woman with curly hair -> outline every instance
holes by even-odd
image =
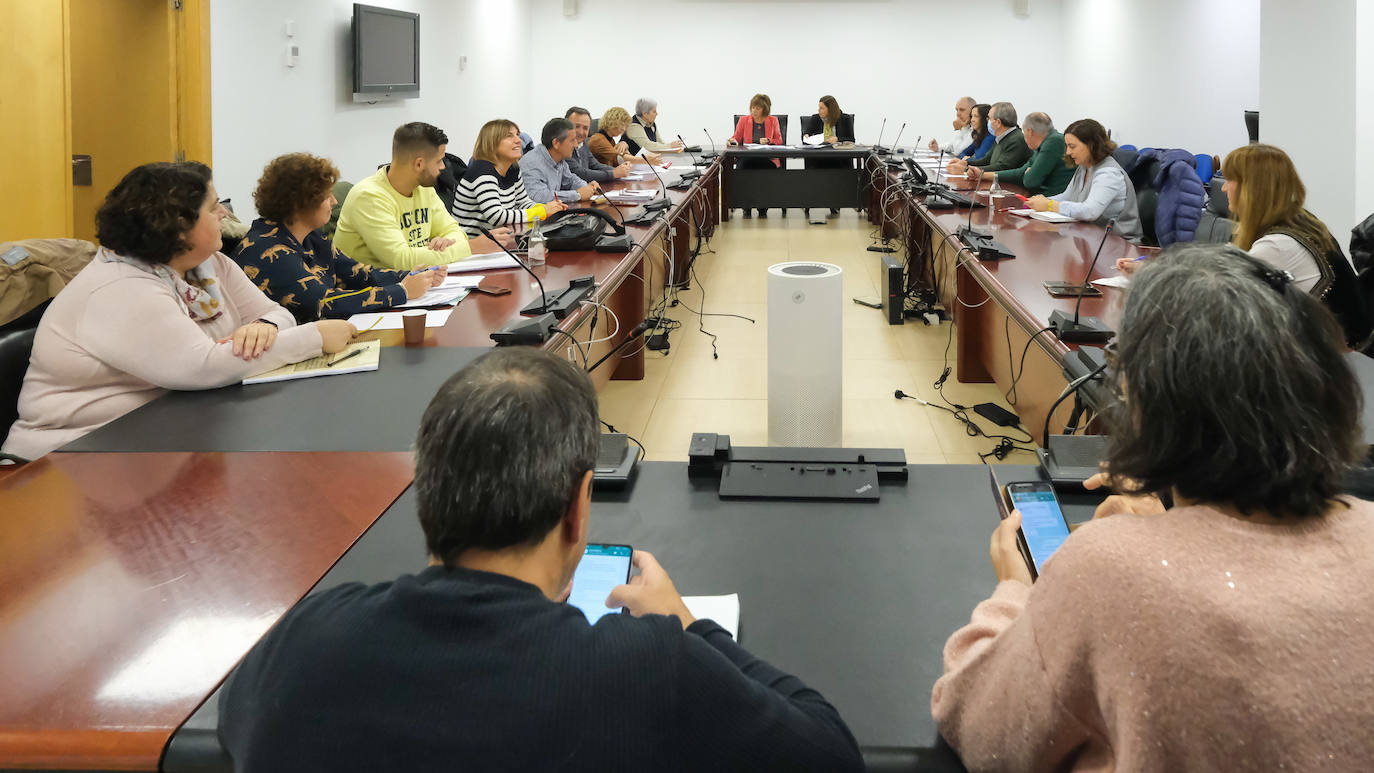
[[[252,375],[347,347],[355,330],[347,321],[332,320],[298,326],[290,313],[259,291],[234,262],[218,252],[221,242],[220,223],[227,213],[218,200],[209,167],[193,162],[147,164],[133,169],[113,188],[95,216],[100,247],[94,259],[54,299],[40,322],[18,404],[19,417],[9,432],[3,452],[24,459],[36,459],[161,396],[165,391],[209,389],[236,383]]]
[[[259,289],[288,310],[302,323],[324,318],[346,318],[356,313],[385,310],[422,296],[433,286],[443,282],[446,271],[424,269],[414,272],[377,268],[355,261],[342,252],[318,230],[328,222],[336,200],[331,191],[340,173],[329,160],[304,153],[290,153],[271,160],[265,168],[253,196],[259,216],[232,256]]]

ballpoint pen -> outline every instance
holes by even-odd
[[[361,349],[356,349],[351,352],[328,363],[327,363],[326,367],[332,367],[355,356],[362,354],[363,350]]]

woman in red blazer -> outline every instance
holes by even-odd
[[[741,117],[734,132],[727,144],[733,146],[749,144],[764,144],[779,145],[783,144],[779,123],[776,117],[771,116],[771,100],[766,94],[756,94],[750,101],[749,115]],[[742,159],[738,165],[741,168],[753,169],[764,168],[778,168],[782,165],[779,159]],[[759,208],[759,217],[767,217],[767,209]],[[746,208],[743,213],[745,218],[751,217],[750,211]]]

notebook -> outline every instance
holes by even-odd
[[[245,379],[242,383],[246,385],[268,383],[321,376],[328,376],[378,370],[381,346],[380,341],[371,340],[351,343],[344,351],[332,354],[325,354],[300,362],[283,366]],[[330,363],[337,363],[331,367]]]
[[[1075,219],[1061,213],[1046,211],[1040,212],[1028,208],[1026,209],[1011,209],[1010,213],[1046,222],[1055,223],[1061,223],[1074,222]]]

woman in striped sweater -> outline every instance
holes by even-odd
[[[488,228],[507,227],[529,223],[533,217],[545,218],[567,207],[557,200],[546,203],[535,202],[529,197],[521,180],[518,164],[522,151],[518,125],[504,118],[488,122],[480,129],[473,153],[473,160],[459,184],[451,212],[470,236],[480,236],[479,226]]]

